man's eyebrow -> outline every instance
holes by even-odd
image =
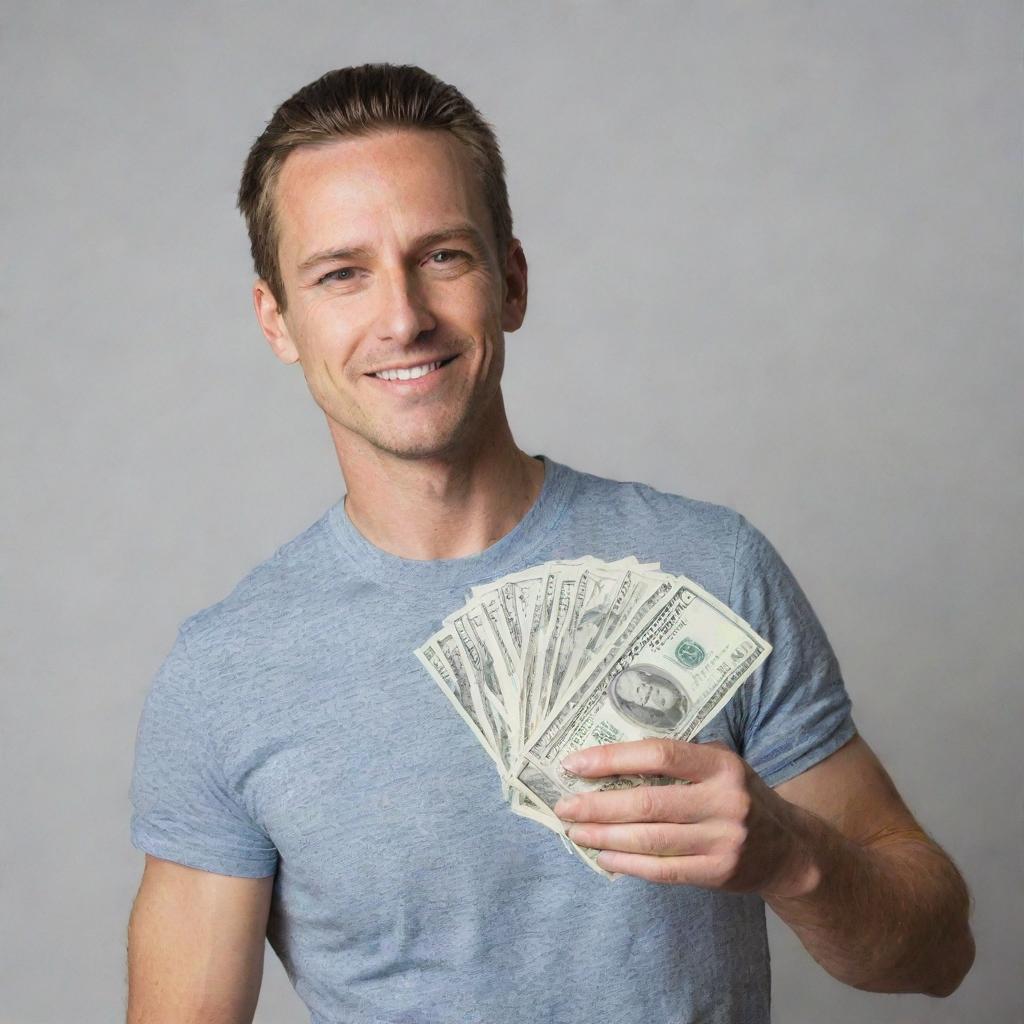
[[[439,229],[425,234],[414,240],[413,248],[418,249],[459,238],[469,238],[480,251],[486,252],[486,242],[481,232],[473,225],[465,223]],[[298,268],[300,272],[309,270],[321,263],[354,259],[368,260],[373,257],[372,251],[362,246],[324,249],[312,254],[301,262]]]

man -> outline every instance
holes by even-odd
[[[368,65],[331,72],[284,102],[250,151],[239,193],[258,277],[252,294],[259,323],[278,359],[299,365],[328,425],[347,487],[346,497],[242,580],[226,598],[186,620],[147,697],[137,736],[131,841],[148,855],[129,925],[129,1021],[249,1021],[256,1006],[266,934],[315,1022],[768,1021],[769,978],[763,904],[768,903],[831,975],[872,991],[951,993],[974,959],[965,885],[951,862],[920,828],[854,726],[836,659],[805,596],[772,546],[744,517],[727,508],[593,476],[515,446],[501,397],[505,334],[521,327],[527,306],[527,263],[512,229],[500,154],[490,128],[460,93],[418,68]],[[630,554],[696,580],[771,641],[774,652],[694,744],[655,739],[593,748],[565,762],[582,776],[647,773],[691,779],[692,785],[613,790],[576,797],[556,808],[576,840],[622,877],[611,883],[567,855],[545,829],[508,813],[485,755],[411,654],[473,585],[540,562],[589,554],[609,561]]]

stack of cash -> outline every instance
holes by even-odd
[[[627,776],[587,780],[562,769],[560,760],[575,749],[654,736],[690,741],[727,703],[741,684],[769,655],[772,647],[728,607],[688,578],[661,572],[659,563],[642,563],[632,556],[609,563],[590,556],[544,563],[471,588],[464,605],[446,617],[442,627],[414,652],[495,763],[510,810],[550,828],[595,871],[612,878],[595,863],[596,852],[573,845],[552,808],[562,796],[581,791],[675,782],[661,777]]]

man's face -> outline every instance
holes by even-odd
[[[312,396],[325,413],[339,451],[375,449],[411,459],[448,454],[487,426],[500,402],[499,388],[504,358],[504,332],[518,329],[525,313],[526,265],[521,248],[514,242],[502,277],[489,215],[469,159],[458,141],[444,132],[397,131],[291,152],[281,169],[276,192],[281,273],[287,298],[287,312],[281,315],[264,281],[256,284],[253,295],[260,322],[279,359],[300,362]],[[377,374],[398,369],[411,379],[385,379]]]

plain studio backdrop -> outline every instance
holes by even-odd
[[[775,543],[809,596],[837,651],[859,724],[917,815],[963,869],[975,897],[976,967],[951,999],[864,994],[834,982],[773,919],[774,1019],[786,1023],[1020,1021],[1021,817],[1022,513],[1021,4],[988,0],[575,3],[416,2],[6,3],[2,12],[3,401],[5,438],[2,907],[0,1023],[106,1024],[124,1015],[126,923],[144,860],[128,838],[133,739],[145,692],[183,617],[224,597],[241,575],[315,520],[344,490],[325,423],[298,369],[275,361],[251,312],[248,242],[233,200],[245,152],[281,100],[328,69],[370,61],[419,64],[463,90],[496,128],[506,161],[514,224],[530,265],[530,305],[524,329],[509,336],[504,395],[518,443],[579,468],[739,509]],[[270,947],[257,1022],[300,1022],[308,1019]]]

